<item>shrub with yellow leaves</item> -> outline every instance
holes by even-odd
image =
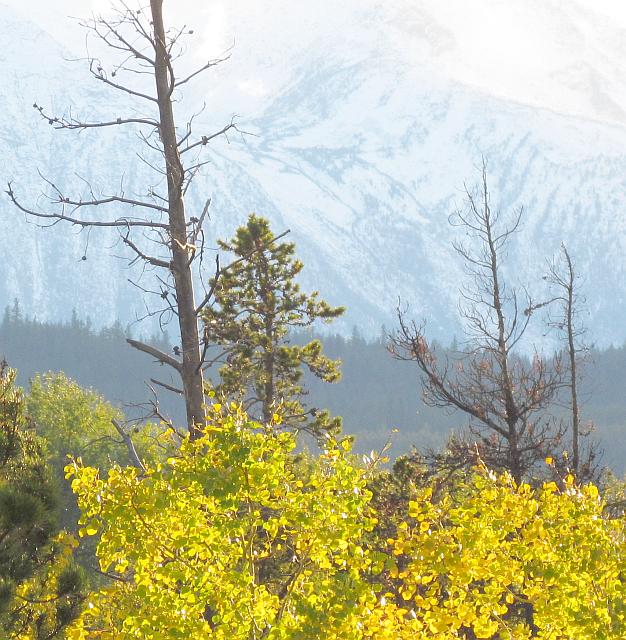
[[[603,518],[603,503],[595,486],[578,486],[568,477],[561,488],[550,482],[537,489],[482,470],[457,482],[453,491],[434,497],[429,489],[416,490],[405,518],[395,526],[385,549],[371,540],[376,518],[366,484],[368,470],[354,463],[349,440],[332,441],[304,473],[294,460],[295,436],[252,422],[240,411],[215,405],[202,438],[184,441],[178,453],[162,463],[147,464],[144,473],[133,467],[113,467],[106,477],[76,461],[66,468],[82,511],[82,535],[99,536],[97,552],[102,571],[112,576],[111,584],[90,595],[81,619],[71,629],[70,640],[202,638],[254,640],[394,640],[474,638],[576,640],[626,637],[626,583],[624,569],[624,520]]]
[[[571,476],[566,479],[562,490],[552,481],[535,490],[526,484],[518,486],[509,475],[497,476],[485,472],[474,475],[457,491],[435,502],[426,488],[410,504],[410,519],[399,527],[397,539],[389,541],[397,561],[392,573],[398,587],[394,597],[408,609],[416,621],[413,626],[426,638],[511,638],[517,640],[536,637],[573,640],[626,637],[626,590],[624,520],[603,518],[603,503],[594,485],[576,486]]]
[[[331,442],[305,479],[296,477],[292,454],[295,444],[294,436],[249,421],[244,414],[216,406],[202,438],[184,441],[178,453],[162,464],[147,465],[145,475],[133,467],[111,469],[106,477],[77,461],[66,468],[82,510],[82,535],[100,535],[97,552],[102,571],[114,577],[110,585],[90,596],[81,621],[71,632],[70,638],[221,638],[225,639],[298,638],[358,638],[369,608],[375,604],[374,591],[364,577],[372,570],[372,560],[360,542],[374,524],[365,483],[366,472],[349,462],[350,441]]]

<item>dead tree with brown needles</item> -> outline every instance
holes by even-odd
[[[178,127],[173,109],[180,89],[225,59],[210,60],[196,68],[181,73],[179,63],[183,50],[181,42],[194,31],[186,28],[166,29],[163,17],[163,0],[150,0],[149,5],[136,9],[124,4],[115,9],[111,17],[95,17],[82,24],[100,45],[105,45],[114,58],[109,65],[88,54],[89,70],[95,81],[128,97],[129,117],[113,114],[102,122],[83,119],[70,112],[60,116],[51,114],[37,103],[35,108],[50,125],[59,130],[80,131],[124,126],[133,127],[145,145],[141,157],[155,172],[155,180],[141,196],[127,193],[121,188],[110,193],[94,189],[90,184],[77,195],[67,193],[50,180],[46,180],[45,194],[49,199],[50,210],[41,210],[22,201],[12,183],[8,185],[7,192],[14,205],[43,227],[61,222],[83,229],[106,227],[117,229],[134,262],[144,263],[145,268],[155,270],[157,288],[140,290],[157,295],[158,308],[150,307],[146,315],[158,316],[160,322],[172,317],[177,317],[181,343],[171,355],[137,340],[128,340],[132,346],[175,370],[180,377],[189,433],[194,436],[197,425],[205,422],[202,347],[198,330],[199,314],[212,297],[210,289],[198,304],[194,289],[194,275],[202,261],[204,246],[203,226],[209,207],[209,199],[202,211],[190,216],[185,208],[185,195],[195,175],[205,163],[198,153],[216,138],[238,130],[233,120],[218,130],[195,135],[192,118]],[[166,185],[166,193],[160,193],[157,185],[162,182]],[[96,208],[108,213],[95,214]]]
[[[481,187],[475,192],[466,188],[467,207],[451,216],[450,222],[465,232],[468,244],[455,243],[454,247],[463,260],[470,281],[461,291],[460,309],[466,334],[465,347],[448,358],[428,345],[423,326],[407,319],[405,311],[398,309],[399,327],[391,337],[390,349],[395,358],[415,362],[421,371],[424,399],[427,404],[461,411],[469,416],[469,437],[451,439],[448,452],[437,461],[449,468],[466,466],[480,460],[491,468],[509,471],[518,483],[528,475],[536,463],[556,450],[563,434],[561,425],[546,413],[562,385],[562,367],[558,358],[545,359],[537,351],[530,362],[515,352],[526,332],[531,316],[522,312],[533,305],[528,301],[523,307],[516,290],[507,286],[503,277],[501,260],[514,233],[518,230],[522,216],[521,208],[508,222],[490,203],[486,169],[483,164]]]

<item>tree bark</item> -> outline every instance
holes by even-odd
[[[167,49],[162,10],[163,0],[150,0],[154,33],[155,55],[155,75],[159,113],[159,131],[164,150],[167,182],[169,227],[172,257],[171,270],[174,278],[181,343],[182,363],[180,371],[186,405],[187,427],[192,438],[199,434],[198,426],[205,423],[203,372],[201,364],[200,346],[193,280],[190,262],[195,249],[187,244],[187,227],[183,191],[184,171],[179,152],[172,103],[173,79],[170,68],[171,63]]]
[[[491,215],[489,209],[487,184],[485,171],[483,169],[483,198],[485,229],[490,261],[492,287],[493,305],[497,318],[497,327],[498,331],[496,353],[501,372],[502,390],[505,402],[505,414],[508,431],[509,471],[518,485],[522,482],[522,468],[519,447],[518,427],[519,415],[515,400],[509,367],[509,352],[503,306],[500,290],[498,259],[496,244],[491,225]]]

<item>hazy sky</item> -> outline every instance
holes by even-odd
[[[269,94],[288,77],[288,61],[306,51],[316,38],[327,36],[357,48],[369,46],[363,39],[380,40],[415,64],[427,64],[443,74],[502,97],[569,113],[626,123],[626,45],[626,2],[622,0],[343,0],[321,0],[306,3],[287,0],[165,0],[172,17],[193,25],[204,45],[199,51],[200,56],[216,56],[235,40],[232,73],[228,78],[228,92],[236,85],[238,91],[252,101]],[[70,48],[80,52],[81,32],[66,16],[81,16],[110,7],[110,0],[0,0],[37,22]]]

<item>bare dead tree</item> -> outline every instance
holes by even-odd
[[[590,436],[593,425],[581,425],[579,390],[580,369],[584,364],[590,348],[583,342],[586,329],[580,321],[581,306],[584,302],[580,294],[578,278],[570,254],[563,243],[559,256],[551,261],[548,266],[548,271],[544,279],[552,286],[553,294],[548,301],[535,306],[533,310],[546,305],[549,310],[548,325],[558,331],[565,344],[566,367],[564,384],[569,392],[569,407],[571,419],[571,435],[572,457],[571,462],[565,461],[566,471],[573,473],[580,481],[591,480],[597,471],[596,462],[598,455],[596,443],[587,441],[587,446],[583,448],[582,439]],[[558,310],[553,312],[555,305]]]
[[[197,305],[194,288],[194,274],[201,264],[204,251],[203,224],[208,213],[209,199],[200,215],[188,216],[185,206],[185,196],[194,177],[204,163],[197,154],[216,138],[238,130],[234,120],[215,131],[195,136],[192,116],[182,128],[176,125],[174,106],[179,89],[225,59],[209,60],[198,68],[179,74],[178,67],[184,38],[194,32],[190,28],[166,29],[163,17],[163,0],[150,0],[149,6],[133,8],[126,4],[119,5],[110,17],[94,17],[82,24],[97,41],[106,46],[115,59],[108,65],[89,54],[87,58],[91,75],[103,85],[128,97],[130,115],[94,121],[77,117],[71,111],[60,116],[49,114],[44,107],[34,104],[35,108],[54,129],[78,131],[125,126],[133,127],[143,142],[145,151],[138,156],[155,171],[155,181],[143,196],[126,193],[122,187],[111,193],[96,191],[87,183],[87,194],[73,196],[65,192],[49,179],[44,178],[49,209],[43,210],[25,203],[18,195],[13,185],[9,183],[7,192],[14,205],[43,227],[61,222],[83,229],[111,227],[119,231],[121,240],[133,256],[132,262],[144,263],[144,268],[156,271],[157,289],[139,288],[157,296],[159,308],[148,308],[146,315],[158,316],[160,322],[173,316],[177,317],[181,343],[172,356],[137,340],[128,340],[132,346],[171,368],[179,375],[186,407],[187,426],[192,438],[197,432],[197,425],[205,422],[202,350],[198,327],[199,315],[210,300],[211,291]],[[165,180],[167,192],[159,195],[157,183]],[[110,210],[111,214],[93,215],[96,208]],[[216,277],[220,274],[217,261]]]
[[[491,208],[486,169],[483,163],[481,189],[472,191],[466,187],[467,207],[451,216],[450,223],[463,229],[470,244],[455,243],[454,248],[463,259],[469,279],[468,285],[461,289],[460,312],[465,322],[466,344],[453,358],[443,356],[428,344],[423,326],[407,319],[405,310],[398,309],[399,328],[390,338],[389,348],[395,358],[415,362],[421,371],[424,399],[427,404],[461,411],[469,416],[470,439],[453,439],[445,456],[447,466],[470,465],[478,459],[492,468],[508,470],[518,483],[529,473],[535,464],[556,449],[563,434],[561,426],[546,413],[562,385],[562,368],[559,358],[545,359],[537,351],[530,362],[513,351],[527,331],[531,314],[524,314],[516,289],[508,288],[503,278],[500,261],[512,236],[518,230],[522,216],[521,208],[509,222]],[[525,308],[533,306],[528,299]]]

